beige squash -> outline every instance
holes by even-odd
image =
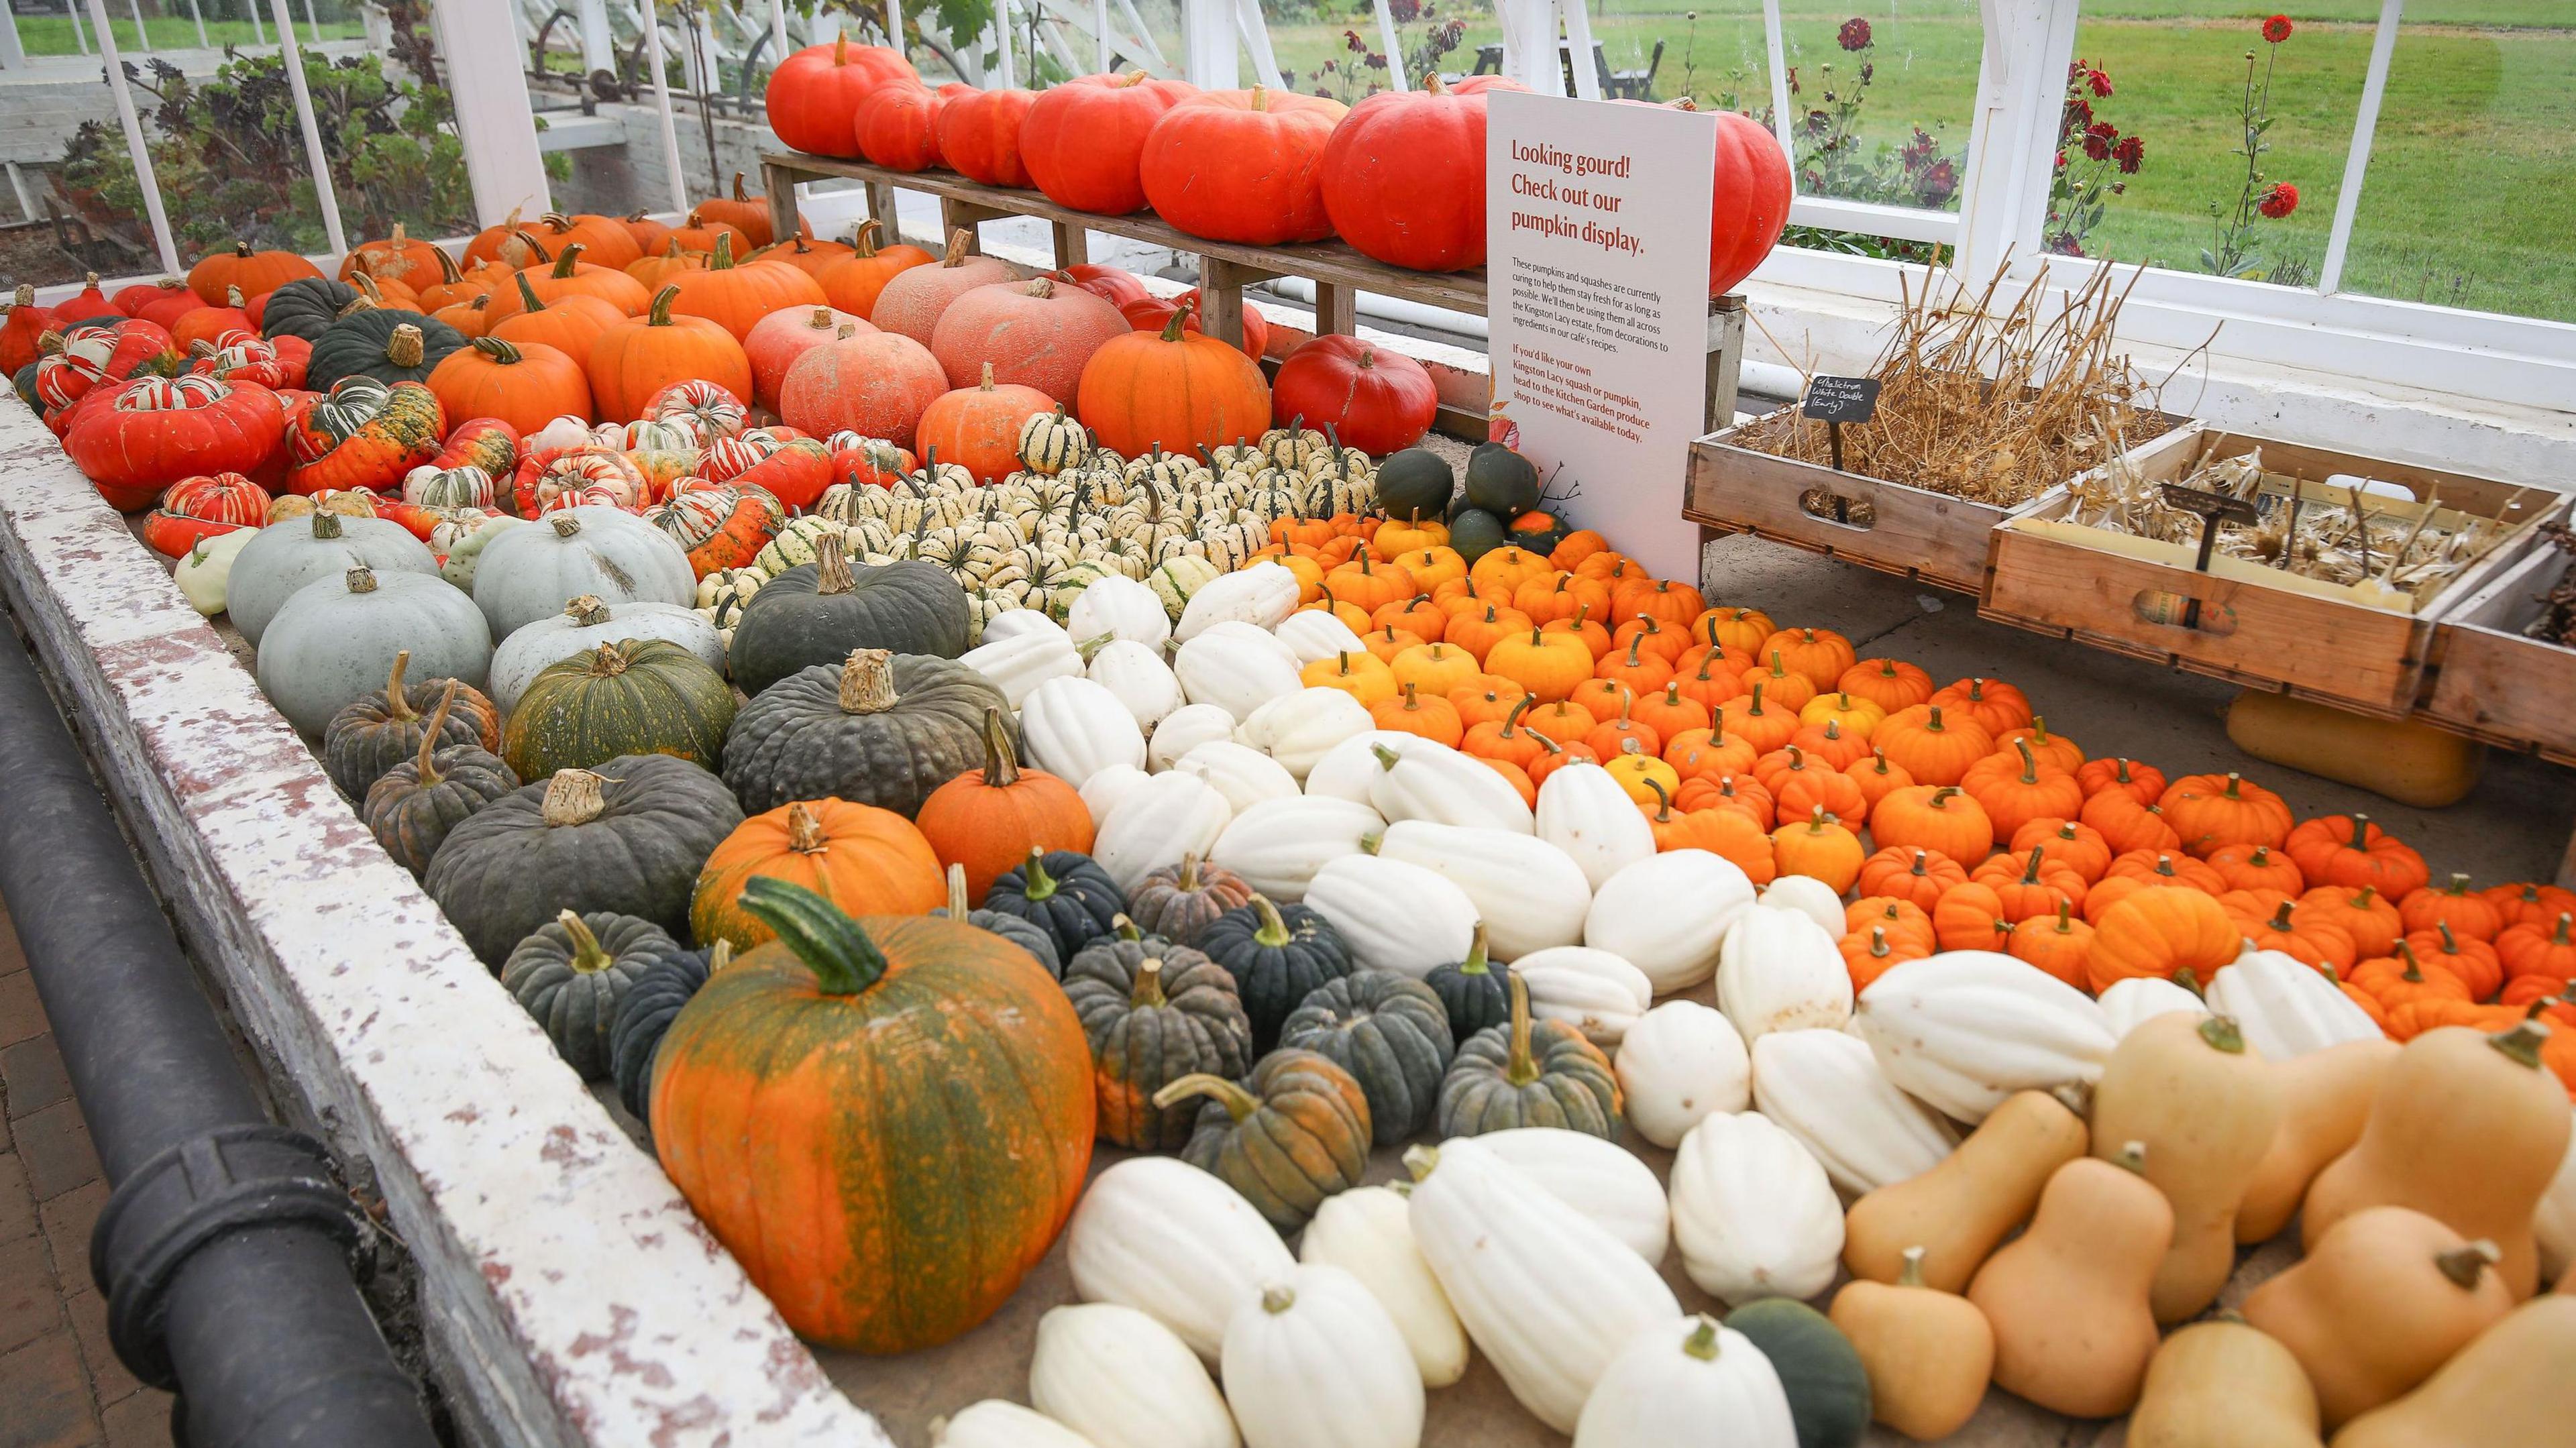
[[[2127,1412],[2137,1400],[2147,1367],[2159,1343],[2150,1301],[2153,1284],[2172,1237],[2174,1215],[2164,1196],[2144,1176],[2143,1148],[2132,1146],[2121,1165],[2088,1156],[2066,1163],[2050,1177],[2026,1232],[1984,1262],[1966,1296],[1987,1318],[1995,1338],[1994,1383],[2044,1408],[2079,1418],[2104,1418]]]
[[[2270,1065],[2282,1104],[2282,1119],[2238,1207],[2234,1231],[2239,1245],[2268,1241],[2286,1228],[2319,1171],[2359,1140],[2381,1075],[2402,1049],[2398,1042],[2382,1039],[2347,1042]]]
[[[2111,1055],[2094,1093],[2091,1126],[2092,1155],[2116,1161],[2132,1142],[2145,1144],[2145,1177],[2164,1194],[2174,1213],[2173,1240],[2158,1270],[2151,1304],[2158,1323],[2183,1321],[2213,1302],[2234,1267],[2234,1213],[2280,1123],[2278,1090],[2268,1065],[2246,1044],[2235,1022],[2227,1017],[2172,1013],[2151,1018],[2129,1031]]]
[[[2245,1322],[2220,1319],[2193,1323],[2168,1336],[2149,1365],[2143,1390],[2127,1426],[2126,1448],[2321,1448],[2319,1405],[2297,1358],[2282,1344]]]
[[[1925,1285],[1941,1292],[1960,1293],[2005,1236],[2029,1219],[2053,1173],[2085,1152],[2088,1140],[2083,1119],[2046,1093],[2025,1090],[2008,1097],[1946,1158],[1922,1175],[1867,1193],[1852,1206],[1846,1218],[1844,1263],[1853,1276],[1885,1284],[1899,1281],[1909,1248],[1923,1248],[1920,1272]]]
[[[1896,1284],[1854,1278],[1835,1295],[1828,1316],[1853,1344],[1869,1377],[1873,1420],[1921,1442],[1939,1440],[1959,1430],[1978,1409],[1991,1378],[1994,1356],[1993,1334],[1980,1309],[1962,1297],[1923,1286],[1920,1268],[1922,1248],[1909,1248]]]
[[[2512,1296],[2492,1268],[2497,1251],[2489,1241],[2469,1242],[2427,1214],[2400,1207],[2375,1207],[2351,1214],[2324,1235],[2310,1255],[2258,1286],[2242,1304],[2245,1320],[2281,1342],[2297,1358],[2315,1388],[2324,1421],[2330,1428],[2411,1391],[2460,1348],[2512,1310]]]
[[[2576,1296],[2556,1293],[2525,1303],[2460,1351],[2415,1392],[2353,1420],[2334,1435],[2331,1448],[2563,1448],[2576,1431],[2576,1341]]]
[[[2562,1086],[2537,1058],[2546,1027],[2530,1021],[2491,1036],[2463,1026],[2428,1031],[2408,1043],[2381,1078],[2364,1131],[2351,1149],[2321,1172],[2307,1194],[2301,1217],[2303,1246],[2310,1251],[2343,1218],[2374,1205],[2403,1205],[2438,1218],[2465,1238],[2490,1240],[2500,1249],[2499,1273],[2518,1301],[2534,1294],[2539,1273],[2531,1220],[2568,1146],[2571,1108]]]

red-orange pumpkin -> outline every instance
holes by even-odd
[[[947,102],[944,94],[927,86],[891,84],[874,88],[856,107],[851,120],[862,155],[877,165],[904,172],[919,172],[942,164],[938,143],[938,119]]]
[[[1383,92],[1361,101],[1334,131],[1321,160],[1322,199],[1334,231],[1361,253],[1391,264],[1424,271],[1451,271],[1482,265],[1486,253],[1484,192],[1487,90],[1524,88],[1497,77],[1479,77],[1480,84],[1451,88],[1433,73],[1416,92]]]
[[[1184,331],[1185,308],[1159,333],[1132,332],[1103,346],[1086,366],[1080,389],[1079,418],[1105,446],[1132,457],[1155,449],[1185,454],[1259,436],[1270,425],[1270,390],[1259,368],[1242,352],[1218,340]]]
[[[883,85],[920,82],[917,71],[900,53],[881,47],[851,44],[845,35],[828,44],[805,47],[779,64],[769,77],[765,92],[765,107],[770,126],[784,144],[796,150],[843,158],[860,156],[853,123],[854,112],[871,91]]]
[[[737,263],[731,237],[719,237],[707,268],[677,274],[666,285],[678,292],[671,305],[674,314],[705,317],[715,322],[740,341],[764,318],[784,308],[819,306],[827,301],[823,290],[814,278],[795,268],[772,262]]]
[[[755,247],[768,247],[778,240],[771,219],[767,196],[747,194],[744,173],[737,171],[733,176],[730,197],[720,194],[701,201],[692,213],[701,220],[726,223],[740,230]],[[640,213],[622,220],[648,254],[662,250],[671,229],[657,226],[650,233],[639,227]],[[799,237],[811,237],[811,227],[800,214],[796,231]]]
[[[520,307],[516,312],[493,321],[487,311],[484,335],[522,347],[534,344],[551,346],[579,363],[585,363],[599,338],[626,317],[615,305],[596,295],[575,293],[547,302],[536,297],[525,274],[513,274],[510,288],[519,295]]]
[[[875,331],[864,319],[825,305],[782,308],[759,321],[742,339],[753,374],[754,400],[762,407],[776,411],[778,390],[789,367],[809,349],[833,339],[843,324],[860,331]]]
[[[1070,406],[1076,405],[1082,369],[1103,344],[1131,330],[1116,306],[1086,290],[1041,277],[1030,281],[977,287],[960,295],[940,316],[929,341],[953,388],[973,387],[983,376],[1037,390]]]
[[[1138,173],[1147,135],[1166,112],[1198,91],[1184,81],[1153,79],[1140,72],[1083,76],[1044,91],[1030,107],[1020,130],[1021,155],[1037,188],[1063,206],[1106,215],[1124,215],[1145,206],[1146,195]]]
[[[1020,133],[1025,118],[1039,96],[1026,89],[974,90],[951,98],[938,115],[938,149],[946,164],[969,178],[991,185],[1019,188],[1032,186],[1032,179],[1020,152]]]
[[[143,376],[110,385],[106,393],[87,399],[81,416],[64,439],[65,450],[113,507],[127,512],[150,508],[166,488],[184,478],[205,472],[237,472],[256,478],[274,475],[283,457],[284,423],[278,395],[256,384],[232,385],[209,376]]]
[[[941,861],[963,866],[970,904],[980,905],[995,878],[1024,864],[1032,850],[1089,853],[1094,839],[1094,825],[1088,809],[1068,781],[1046,772],[1018,765],[1009,726],[999,710],[987,710],[985,765],[946,781],[925,798],[915,820]]]
[[[927,349],[909,337],[889,332],[852,332],[807,350],[789,370],[779,386],[779,411],[788,425],[820,438],[848,430],[911,450],[923,412],[947,390],[945,373]]]
[[[1767,127],[1731,110],[1717,112],[1717,139],[1712,210],[1709,294],[1714,297],[1734,289],[1768,254],[1785,229],[1793,191],[1791,169],[1776,137]]]
[[[947,391],[926,406],[916,426],[915,445],[930,463],[953,463],[968,469],[982,483],[994,483],[1019,467],[1017,445],[1021,430],[1030,417],[1056,410],[1055,400],[1036,388],[1011,384],[996,385],[994,367],[988,362],[983,368],[978,386]]]
[[[871,322],[883,331],[902,334],[927,348],[932,342],[939,319],[956,300],[978,287],[1014,282],[1018,275],[1005,263],[973,253],[974,235],[961,228],[950,235],[946,254],[935,267],[907,267],[886,281],[868,315]]]
[[[870,317],[886,284],[896,275],[908,269],[935,264],[939,260],[923,248],[901,243],[881,248],[877,244],[881,224],[872,218],[858,224],[853,233],[851,254],[827,264],[816,276],[831,306],[864,319]]]
[[[1176,313],[1181,314],[1183,329],[1194,334],[1202,332],[1203,297],[1200,289],[1194,288],[1173,298],[1146,296],[1121,303],[1120,311],[1131,329],[1144,332],[1158,332],[1171,323]],[[1241,351],[1257,362],[1266,354],[1269,331],[1269,323],[1253,305],[1245,304],[1239,311],[1242,334]]]
[[[716,322],[702,317],[672,315],[671,308],[677,289],[666,286],[643,316],[623,319],[598,338],[586,366],[598,417],[609,422],[640,419],[647,404],[664,388],[675,382],[703,379],[721,386],[738,398],[752,394],[749,362],[740,342]]]
[[[1438,412],[1437,388],[1426,369],[1411,358],[1348,335],[1330,334],[1314,337],[1291,352],[1273,382],[1273,418],[1281,425],[1325,429],[1342,444],[1380,456],[1414,445],[1428,432]]]
[[[1166,222],[1193,236],[1258,245],[1319,240],[1333,234],[1322,196],[1320,173],[1326,142],[1348,109],[1337,101],[1255,86],[1248,91],[1209,91],[1172,107],[1147,134],[1138,171],[1147,199]]]
[[[584,368],[561,350],[542,343],[518,344],[485,336],[446,356],[430,373],[426,382],[450,417],[495,417],[523,433],[538,431],[557,416],[591,417],[592,398]]]

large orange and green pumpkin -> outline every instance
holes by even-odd
[[[948,1342],[991,1317],[1051,1246],[1081,1192],[1094,1140],[1094,1107],[1087,1040],[1063,992],[1027,951],[962,921],[930,917],[850,917],[809,890],[762,878],[747,885],[742,907],[766,921],[779,937],[714,974],[673,1020],[654,1057],[650,1118],[659,1161],[698,1214],[800,1335],[830,1347],[884,1355]]]

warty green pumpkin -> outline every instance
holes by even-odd
[[[1139,936],[1122,916],[1119,935],[1093,942],[1068,961],[1062,984],[1090,1043],[1099,1136],[1117,1145],[1144,1150],[1178,1150],[1190,1140],[1195,1103],[1156,1104],[1158,1091],[1192,1073],[1239,1078],[1251,1062],[1251,1034],[1230,975],[1198,951]]]
[[[1456,1051],[1444,1008],[1434,992],[1422,982],[1388,971],[1364,970],[1319,985],[1284,1023],[1278,1039],[1281,1049],[1314,1051],[1350,1073],[1365,1094],[1377,1146],[1395,1146],[1431,1126],[1443,1079]]]
[[[359,813],[382,847],[417,878],[422,877],[448,833],[469,816],[521,787],[521,779],[499,758],[478,742],[456,742],[447,729],[463,685],[450,679],[426,723],[419,727],[415,757],[387,769],[367,790]]]
[[[1372,1137],[1370,1105],[1357,1080],[1333,1061],[1312,1051],[1284,1048],[1261,1058],[1243,1084],[1213,1074],[1190,1074],[1168,1084],[1154,1095],[1156,1107],[1170,1109],[1200,1101],[1197,1124],[1182,1152],[1183,1159],[1234,1187],[1283,1235],[1301,1229],[1327,1197],[1360,1185]]]
[[[305,385],[314,390],[327,390],[335,383],[349,376],[368,376],[388,385],[404,381],[425,383],[436,364],[468,344],[463,335],[447,324],[417,312],[391,308],[369,308],[348,313],[333,322],[313,341]]]
[[[947,780],[981,766],[986,709],[1009,710],[1003,695],[971,668],[943,658],[860,648],[840,666],[810,666],[759,693],[740,712],[724,745],[723,778],[752,812],[764,812],[796,800],[837,797],[885,808],[912,819],[929,793]]]
[[[733,692],[720,675],[684,646],[663,640],[605,641],[586,653],[546,666],[520,696],[505,730],[503,756],[522,778],[540,779],[566,768],[591,768],[605,760],[627,755],[666,754],[712,769],[721,764],[726,737],[736,713]]]
[[[334,783],[352,800],[364,800],[374,782],[393,767],[419,755],[425,733],[437,732],[442,742],[478,745],[486,751],[498,749],[498,710],[482,692],[453,679],[407,680],[411,651],[398,650],[384,690],[350,703],[323,728],[323,763]],[[444,705],[435,726],[427,720]]]
[[[733,958],[732,942],[719,940],[714,946],[650,963],[631,978],[610,1029],[611,1076],[622,1105],[641,1122],[648,1118],[652,1068],[661,1042],[680,1009],[702,988],[711,974],[725,968]]]
[[[955,658],[966,650],[970,609],[965,592],[943,568],[916,560],[853,569],[846,560],[838,533],[826,533],[816,541],[816,562],[793,567],[766,583],[744,607],[730,647],[731,672],[746,693],[756,696],[805,668],[840,662],[854,650],[873,649],[902,654]]]
[[[1282,1025],[1312,993],[1329,982],[1349,975],[1354,968],[1340,934],[1320,915],[1300,905],[1281,906],[1256,893],[1250,903],[1221,914],[1201,935],[1196,947],[1233,975],[1259,1050],[1266,1051],[1279,1044]]]
[[[1621,1134],[1622,1098],[1610,1060],[1571,1023],[1557,1020],[1531,1021],[1526,983],[1515,974],[1509,978],[1510,1015],[1508,1025],[1484,1029],[1462,1042],[1442,1083],[1437,1106],[1438,1131],[1442,1137],[1469,1136],[1519,1127],[1556,1127],[1614,1140]]]
[[[690,953],[653,922],[608,912],[577,913],[568,909],[515,945],[501,971],[502,985],[537,1022],[562,1057],[586,1081],[609,1077],[612,1066],[611,1033],[622,1001],[638,976],[649,967],[689,959]]]
[[[987,891],[983,909],[1024,918],[1046,932],[1053,943],[1059,960],[1068,960],[1091,941],[1114,934],[1116,923],[1125,911],[1126,898],[1104,869],[1087,855],[1071,851],[1044,852],[1032,849],[1027,863],[1001,875]]]

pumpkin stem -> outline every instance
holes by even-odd
[[[1672,824],[1670,797],[1659,780],[1650,774],[1643,777],[1643,781],[1653,792],[1657,801],[1657,810],[1651,818],[1654,824]]]
[[[1044,851],[1032,846],[1024,870],[1023,898],[1033,902],[1040,902],[1053,898],[1060,887],[1043,865]]]
[[[385,694],[387,705],[386,716],[389,722],[407,722],[418,716],[408,702],[404,681],[410,655],[408,650],[399,650],[389,671]]]
[[[1487,930],[1485,923],[1480,918],[1474,928],[1468,953],[1457,968],[1460,974],[1475,976],[1488,975],[1491,971]]]
[[[364,594],[376,591],[378,586],[376,577],[372,569],[362,566],[348,569],[345,576],[345,587],[350,594]]]
[[[628,661],[615,644],[603,641],[595,647],[591,661],[590,673],[593,678],[612,678],[623,674],[628,668]]]
[[[1199,303],[1196,295],[1183,295],[1160,335],[1160,340],[1167,342],[1177,342],[1181,340],[1187,322]]]
[[[575,626],[584,627],[596,626],[612,621],[608,605],[599,596],[586,594],[574,598],[566,604],[565,614]]]
[[[1885,926],[1872,926],[1871,931],[1870,956],[1875,959],[1886,959],[1892,952],[1887,942]]]
[[[1017,784],[1020,778],[1019,766],[1002,709],[989,708],[985,711],[983,784],[988,788],[1003,789]]]
[[[1509,1049],[1505,1074],[1506,1081],[1516,1088],[1528,1086],[1542,1075],[1530,1053],[1532,1023],[1526,983],[1520,975],[1514,974],[1507,979],[1510,1002]]]
[[[893,708],[900,701],[893,684],[890,650],[859,649],[852,651],[844,666],[839,683],[839,706],[845,714],[862,715],[881,713]]]
[[[944,268],[955,268],[963,266],[972,256],[975,241],[973,232],[965,228],[957,228],[950,232],[945,253],[940,264]]]
[[[433,787],[442,781],[443,777],[435,767],[435,754],[462,681],[449,679],[439,702],[426,722],[416,764],[416,783],[423,790]],[[398,679],[402,663],[399,659],[396,667]],[[400,697],[398,692],[391,697]]]
[[[1140,962],[1131,989],[1131,1007],[1138,1009],[1164,1006],[1169,1002],[1161,984],[1162,958],[1149,956]]]
[[[2040,884],[2039,871],[2045,859],[2044,847],[2034,846],[2029,857],[2021,884],[2035,886]]]
[[[847,594],[855,590],[855,580],[847,561],[841,535],[827,531],[815,540],[815,559],[817,571],[816,595],[821,596]]]
[[[1262,1290],[1261,1305],[1265,1311],[1274,1315],[1287,1311],[1294,1305],[1296,1298],[1293,1289],[1285,1283],[1273,1283]]]
[[[970,914],[966,876],[963,863],[951,862],[946,870],[947,900],[947,913],[949,917],[960,922],[967,922]]]
[[[2186,989],[2196,996],[2205,996],[2205,991],[2198,977],[2197,971],[2190,967],[2183,967],[2177,970],[2173,979],[2176,984]]]
[[[2266,925],[2266,929],[2276,932],[2289,932],[2294,928],[2291,916],[2293,902],[2285,898],[2280,903],[2273,918]]]
[[[2226,798],[2233,800],[2241,799],[2241,775],[2235,772],[2230,772],[2226,778],[2226,783],[2223,793]]]
[[[1425,1180],[1436,1169],[1439,1158],[1439,1147],[1417,1144],[1406,1149],[1400,1159],[1416,1183]]]
[[[577,974],[594,974],[613,965],[613,957],[603,948],[596,935],[577,912],[568,908],[559,911],[557,922],[564,930],[574,949],[567,964]]]
[[[2214,1014],[2205,1018],[2198,1026],[2198,1035],[2212,1047],[2226,1054],[2242,1054],[2247,1047],[2238,1023],[2233,1017],[2221,1014]]]
[[[828,996],[851,996],[869,989],[885,974],[889,963],[858,922],[816,892],[774,877],[756,876],[747,882],[739,901],[741,908],[772,928],[781,942],[814,974],[819,992]]]
[[[487,336],[472,339],[470,345],[474,350],[491,358],[496,365],[509,366],[523,362],[523,354],[512,344],[505,340]],[[397,329],[397,342],[401,331],[411,331],[417,340],[418,328],[407,325]],[[391,344],[389,344],[389,360],[398,360],[391,356]],[[418,366],[416,362],[398,365]]]
[[[524,272],[513,273],[513,279],[522,298],[523,310],[531,313],[540,312],[545,309],[545,303],[537,296]]]
[[[2350,816],[2353,828],[2350,848],[2357,851],[2367,851],[2368,845],[2369,815],[2356,813]]]
[[[2437,1268],[2445,1278],[2464,1291],[2474,1291],[2481,1273],[2501,1261],[2500,1248],[2491,1240],[2482,1238],[2471,1241],[2459,1248],[2437,1254],[2434,1260]]]
[[[1144,939],[1142,932],[1129,916],[1122,914],[1113,915],[1112,930],[1118,940],[1131,943],[1140,942]]]
[[[1201,889],[1200,866],[1200,856],[1195,852],[1185,852],[1176,880],[1176,888],[1183,893],[1196,893]]]
[[[877,239],[881,229],[881,223],[872,217],[860,222],[854,227],[850,244],[856,256],[863,259],[875,257],[878,253]]]
[[[2022,738],[2014,741],[2017,750],[2023,762],[2023,770],[2020,782],[2026,786],[2034,786],[2039,782],[2036,770],[2036,759],[2029,738]]]
[[[1907,1287],[1923,1287],[1927,1285],[1923,1274],[1922,1265],[1927,1250],[1918,1245],[1907,1248],[1901,1253],[1902,1263],[1896,1285]]]
[[[579,258],[586,245],[580,242],[574,242],[565,246],[556,258],[551,276],[556,279],[570,279],[577,275],[577,268],[581,265]]]
[[[339,514],[328,510],[318,509],[311,515],[310,536],[317,541],[326,541],[342,537],[344,531]]]
[[[2536,1070],[2540,1068],[2540,1051],[2549,1033],[2549,1027],[2539,1021],[2527,1018],[2506,1031],[2487,1036],[2488,1044],[2502,1054],[2520,1064]]]
[[[1153,1095],[1152,1104],[1159,1109],[1165,1109],[1196,1096],[1218,1101],[1236,1123],[1244,1121],[1260,1108],[1260,1100],[1236,1082],[1208,1073],[1192,1073],[1170,1082]],[[1155,1004],[1161,1004],[1158,991]],[[1285,1292],[1284,1287],[1270,1290]],[[1159,965],[1149,961],[1148,966]]]
[[[2124,1143],[2120,1151],[2112,1160],[2114,1164],[2143,1176],[2146,1160],[2147,1147],[2144,1141],[2133,1140]]]
[[[707,269],[712,270],[732,269],[735,264],[732,252],[731,231],[727,230],[718,232],[713,250],[713,255]]]
[[[1693,1359],[1704,1362],[1715,1362],[1719,1356],[1719,1325],[1704,1313],[1694,1316],[1692,1330],[1681,1345],[1683,1352]]]
[[[788,833],[790,850],[809,855],[826,852],[829,847],[829,840],[817,815],[803,802],[792,802],[788,808]]]
[[[1264,947],[1276,949],[1290,943],[1293,937],[1276,905],[1265,896],[1255,893],[1249,901],[1261,922],[1253,937],[1256,942]]]
[[[1383,770],[1390,771],[1401,762],[1401,757],[1383,744],[1371,744],[1371,751]]]
[[[581,530],[581,520],[568,510],[551,515],[549,520],[553,529],[557,533],[559,538],[569,539],[577,535]]]
[[[570,768],[557,771],[549,780],[541,806],[541,822],[548,827],[578,826],[596,820],[605,810],[603,787],[607,780],[594,771]]]
[[[2566,946],[2571,943],[2570,938],[2571,921],[2576,921],[2576,917],[2568,913],[2561,913],[2557,918],[2551,944],[2558,946]]]

